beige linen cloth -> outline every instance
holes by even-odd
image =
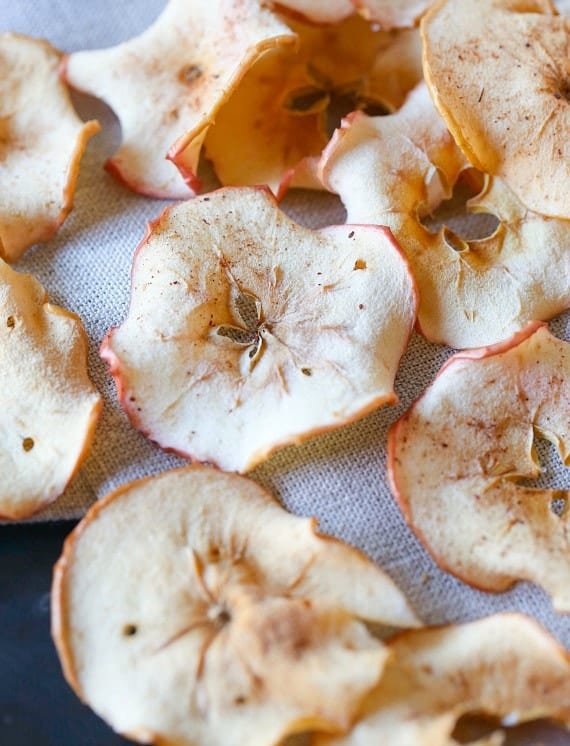
[[[398,406],[385,408],[348,427],[316,438],[301,447],[285,448],[250,475],[267,488],[293,513],[318,516],[321,529],[357,545],[391,574],[426,623],[439,623],[471,619],[502,610],[519,610],[533,615],[570,648],[570,617],[553,614],[549,598],[539,589],[523,583],[499,596],[476,591],[441,571],[406,526],[388,488],[385,476],[386,436],[389,426],[402,414],[434,376],[451,351],[428,343],[414,334],[395,383],[400,400]],[[79,314],[90,338],[90,374],[106,401],[90,457],[60,501],[37,516],[36,521],[78,517],[95,500],[125,482],[182,464],[183,460],[166,454],[132,429],[117,402],[114,384],[97,352],[107,329],[125,319],[128,304],[131,262],[135,248],[144,235],[146,222],[158,215],[165,203],[133,195],[102,170],[103,161],[116,149],[120,135],[116,119],[106,106],[85,97],[74,97],[83,118],[98,117],[104,129],[89,143],[81,169],[74,210],[54,239],[29,251],[15,268],[32,273],[46,286],[51,300]],[[12,0],[0,1],[0,28],[46,38],[63,52],[111,46],[140,32],[150,24],[161,10],[165,0]],[[282,207],[305,226],[316,227],[344,221],[344,212],[336,196],[292,191]],[[546,448],[542,452],[545,471],[539,483],[566,488],[570,487],[569,475],[554,452]],[[552,321],[551,328],[556,335],[570,340],[570,314]],[[469,219],[460,219],[453,226],[468,235]]]

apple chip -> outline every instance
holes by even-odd
[[[251,64],[270,48],[295,44],[295,35],[270,11],[262,7],[260,0],[169,0],[168,5],[154,24],[140,36],[110,49],[74,53],[67,58],[64,72],[69,84],[107,101],[121,121],[123,142],[119,150],[107,163],[108,169],[133,190],[149,196],[167,198],[183,198],[193,195],[200,185],[196,173],[201,146],[207,131],[217,112]]]
[[[354,13],[355,8],[352,0],[277,0],[274,4],[283,9],[293,11],[299,14],[307,20],[317,23],[326,23],[331,24],[338,23]]]
[[[281,212],[267,189],[228,188],[168,209],[153,225],[137,252],[133,269],[131,303],[126,321],[108,334],[101,350],[117,383],[119,397],[133,424],[162,446],[196,460],[214,463],[229,471],[248,471],[279,447],[347,423],[386,403],[394,403],[393,378],[415,321],[415,290],[407,265],[388,230],[372,226],[334,226],[317,232],[302,228]]]
[[[353,0],[354,4],[360,11],[364,17],[379,24],[383,29],[402,28],[410,27],[416,25],[422,16],[430,6],[434,4],[434,0]]]
[[[88,140],[100,128],[96,121],[84,123],[78,118],[71,104],[68,93],[58,76],[58,67],[61,55],[46,42],[11,33],[1,33],[0,38],[0,188],[2,195],[0,207],[0,257],[10,262],[15,261],[33,244],[48,240],[65,220],[72,207],[80,160]]]
[[[52,599],[52,631],[68,682],[83,699],[118,732],[148,743],[190,745],[230,743],[234,746],[270,746],[292,733],[313,727],[337,730],[347,728],[363,696],[377,683],[387,656],[386,647],[369,633],[360,618],[400,626],[416,626],[418,622],[403,596],[386,575],[358,551],[316,533],[314,519],[290,516],[255,482],[206,467],[194,466],[127,484],[94,506],[68,540],[55,571]]]
[[[558,16],[549,0],[442,0],[422,19],[422,33],[424,41],[424,73],[435,103],[451,132],[472,164],[483,171],[503,178],[526,207],[541,214],[553,217],[570,218],[568,187],[570,180],[570,57],[568,51],[570,19]]]
[[[87,339],[79,319],[74,315],[47,302],[45,290],[32,276],[18,273],[0,259],[0,392],[0,519],[23,519],[59,497],[87,454],[101,406],[101,399],[87,377]]]
[[[542,718],[552,718],[570,725],[570,661],[568,653],[543,629],[533,620],[520,614],[499,614],[461,625],[403,632],[389,643],[392,656],[386,666],[379,685],[366,699],[357,724],[347,736],[339,738],[320,737],[315,740],[318,745],[350,746],[377,746],[384,743],[393,746],[459,746],[452,733],[459,718],[468,713],[481,714],[501,718],[505,726]],[[503,743],[500,731],[476,742],[479,746]]]
[[[479,196],[468,203],[469,211],[490,213],[498,217],[499,223],[492,235],[478,240],[465,241],[445,227],[433,235],[420,223],[420,217],[429,213],[448,197],[465,163],[429,98],[425,86],[421,85],[410,95],[402,110],[391,116],[372,118],[357,113],[348,118],[325,151],[320,168],[321,178],[326,186],[341,196],[350,223],[374,223],[388,226],[406,254],[417,282],[420,296],[418,326],[422,333],[432,341],[462,348],[493,344],[522,329],[532,319],[547,320],[569,307],[570,245],[570,221],[545,218],[525,208],[507,186],[499,179],[487,179]]]
[[[328,141],[331,121],[347,111],[362,109],[370,113],[396,109],[401,106],[408,92],[422,79],[421,44],[418,30],[379,32],[357,15],[332,27],[317,27],[293,21],[288,22],[300,39],[299,51],[278,48],[266,54],[248,70],[235,92],[219,111],[215,123],[208,132],[204,146],[222,184],[243,185],[267,184],[279,196],[283,195],[292,180],[295,186],[323,188],[314,179],[313,169],[304,175],[311,157],[319,156]]]
[[[480,589],[502,591],[521,578],[540,584],[552,597],[556,611],[570,612],[570,528],[567,491],[526,487],[519,481],[539,476],[541,471],[533,444],[533,435],[547,439],[555,445],[565,466],[570,462],[570,365],[569,344],[553,337],[544,325],[535,322],[502,344],[455,355],[441,370],[434,382],[389,433],[388,472],[392,490],[408,522],[440,566]]]

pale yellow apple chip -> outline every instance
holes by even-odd
[[[472,164],[483,171],[503,178],[523,203],[531,210],[552,217],[570,218],[568,187],[570,179],[570,57],[568,46],[570,19],[558,16],[549,0],[442,0],[422,19],[422,33],[424,41],[424,73],[437,107],[455,138]]]
[[[487,179],[479,196],[468,203],[468,210],[493,214],[500,220],[491,236],[466,242],[445,227],[435,235],[422,225],[420,217],[434,210],[451,191],[465,164],[422,84],[410,96],[402,109],[392,116],[370,118],[358,113],[349,117],[327,147],[320,165],[321,178],[327,187],[339,194],[347,209],[347,222],[383,224],[390,228],[410,261],[420,294],[418,325],[423,334],[432,341],[462,348],[492,344],[504,339],[534,319],[547,320],[570,306],[570,221],[546,218],[525,208],[507,186],[500,179]]]
[[[30,515],[59,497],[87,454],[101,406],[101,399],[87,377],[87,339],[79,319],[74,315],[47,302],[45,290],[32,276],[16,273],[0,258],[0,519],[20,519]]]
[[[316,23],[326,23],[331,24],[338,23],[351,15],[356,11],[352,0],[275,0],[274,5],[283,9],[293,11],[306,19]]]
[[[361,109],[373,114],[377,110],[394,110],[401,106],[407,94],[422,78],[420,36],[416,29],[390,33],[378,31],[360,17],[354,16],[332,27],[322,27],[289,21],[299,40],[299,50],[277,49],[266,54],[248,70],[235,92],[219,111],[215,123],[209,130],[204,144],[205,150],[223,184],[240,185],[266,184],[281,197],[289,185],[322,188],[315,178],[310,159],[320,155],[329,139],[330,122],[338,113]]]
[[[119,732],[141,741],[180,746],[230,743],[234,746],[268,746],[299,730],[316,727],[336,731],[347,728],[364,695],[377,683],[388,655],[385,646],[369,634],[361,619],[399,626],[419,625],[401,592],[385,574],[358,551],[317,533],[314,519],[290,516],[255,482],[206,467],[194,466],[127,484],[94,506],[67,542],[56,568],[52,598],[52,630],[67,679],[80,697]]]
[[[520,614],[497,614],[471,623],[402,633],[389,643],[392,656],[386,666],[379,685],[366,699],[355,727],[345,738],[318,737],[317,746],[377,746],[382,743],[391,746],[459,746],[452,734],[458,719],[465,714],[484,714],[501,719],[506,726],[547,717],[570,725],[570,660],[567,651],[533,620]],[[502,732],[497,732],[476,743],[489,746],[502,743]]]
[[[273,13],[262,6],[261,0],[169,0],[168,5],[153,25],[140,36],[110,49],[79,52],[68,56],[65,67],[65,77],[71,85],[101,98],[111,106],[120,120],[124,142],[106,166],[121,180],[134,190],[150,196],[168,198],[184,198],[192,195],[200,186],[196,173],[202,142],[219,108],[230,95],[250,65],[268,49],[295,43],[295,35]]]
[[[131,301],[127,320],[108,334],[101,350],[116,380],[121,401],[133,424],[162,446],[196,460],[212,462],[229,471],[248,471],[281,445],[298,442],[319,432],[345,424],[380,406],[397,401],[392,382],[415,319],[415,289],[407,265],[388,230],[373,226],[334,226],[316,232],[301,227],[281,212],[267,189],[228,188],[174,207],[162,213],[137,251],[133,269]]]
[[[100,129],[96,121],[84,123],[77,117],[64,84],[59,79],[58,71],[61,55],[46,42],[11,33],[1,33],[0,38],[0,211],[0,257],[8,261],[16,261],[31,245],[50,239],[71,211],[81,157],[88,139]]]
[[[570,463],[570,345],[552,336],[544,325],[536,322],[504,343],[455,355],[442,369],[434,382],[389,433],[388,471],[391,488],[410,526],[442,567],[471,584],[489,591],[502,591],[521,578],[541,585],[552,597],[555,610],[570,613],[570,512],[568,508],[569,491],[526,487],[519,481],[538,476],[541,471],[533,444],[533,436],[546,438],[555,445],[565,466]]]
[[[412,27],[417,24],[422,16],[430,6],[434,4],[434,0],[353,0],[355,6],[357,7],[364,17],[379,24],[383,29],[402,28]]]

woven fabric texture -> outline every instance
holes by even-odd
[[[379,411],[354,424],[311,440],[303,446],[283,449],[251,474],[295,513],[318,516],[321,529],[358,546],[385,568],[403,589],[427,624],[471,619],[502,610],[517,609],[533,615],[570,648],[570,618],[552,613],[550,599],[539,589],[523,582],[508,592],[497,595],[476,591],[438,569],[432,559],[407,527],[389,491],[385,476],[387,430],[422,391],[452,352],[414,335],[402,362],[396,384],[400,404]],[[17,270],[31,272],[45,285],[51,300],[79,314],[90,338],[90,376],[106,399],[91,455],[63,497],[34,519],[43,521],[81,516],[92,502],[125,482],[183,464],[182,460],[161,451],[131,427],[117,402],[115,388],[97,351],[106,332],[125,318],[129,297],[130,271],[134,250],[144,234],[146,222],[158,215],[165,203],[133,195],[102,170],[103,161],[116,149],[121,135],[116,119],[106,106],[83,96],[73,96],[82,118],[98,118],[104,129],[89,144],[82,165],[73,212],[53,240],[32,248],[16,266]],[[89,4],[70,0],[21,0],[0,3],[0,28],[46,38],[63,52],[111,46],[140,32],[152,22],[163,6],[163,0],[93,0]],[[292,191],[282,204],[286,212],[303,224],[315,228],[344,221],[344,210],[335,196]],[[542,448],[544,471],[541,483],[568,489],[570,477],[552,449]],[[566,314],[550,323],[554,334],[570,340],[570,314]],[[466,235],[473,230],[468,218],[456,218],[453,227]]]

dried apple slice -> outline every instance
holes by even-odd
[[[290,516],[255,482],[210,468],[195,466],[127,484],[94,506],[68,540],[55,571],[52,599],[52,630],[67,679],[78,695],[116,730],[140,741],[182,745],[231,743],[235,746],[271,746],[289,734],[315,726],[335,731],[347,727],[361,699],[378,681],[387,656],[384,645],[371,636],[359,618],[407,627],[419,624],[403,595],[380,569],[356,550],[316,533],[314,519]]]
[[[326,186],[340,195],[347,210],[347,222],[383,224],[390,228],[410,261],[420,294],[418,325],[422,333],[432,341],[462,348],[493,344],[508,337],[534,319],[547,320],[570,306],[568,279],[570,273],[570,221],[545,218],[526,209],[501,180],[487,179],[480,195],[468,203],[468,211],[493,213],[500,221],[492,236],[466,242],[445,227],[434,235],[421,224],[419,217],[433,210],[448,196],[465,163],[422,85],[412,93],[403,108],[393,116],[373,118],[360,114],[352,115],[335,134],[322,159],[319,172]]]
[[[19,274],[0,259],[0,475],[0,519],[22,519],[42,508],[60,496],[86,456],[102,404],[101,399],[87,377],[87,339],[79,320],[75,315],[48,303],[44,288],[31,275]]]
[[[549,0],[442,0],[422,20],[422,33],[424,41],[424,72],[436,106],[456,140],[472,164],[483,171],[503,178],[527,208],[546,216],[570,218],[568,187],[570,180],[570,58],[568,54],[570,19],[557,16]]]
[[[355,6],[357,7],[364,17],[379,24],[383,29],[404,28],[415,26],[423,15],[431,5],[433,5],[435,0],[353,0]]]
[[[330,120],[341,109],[345,111],[359,108],[373,112],[379,108],[393,110],[401,106],[407,93],[422,77],[420,36],[417,30],[389,33],[378,32],[360,17],[355,16],[332,27],[317,27],[293,21],[288,22],[300,39],[299,50],[277,49],[265,55],[248,70],[235,92],[219,111],[215,123],[209,130],[204,144],[205,150],[223,184],[240,185],[268,184],[275,194],[282,195],[293,179],[295,186],[322,187],[313,177],[313,170],[304,173],[311,157],[319,156],[328,141]]]
[[[186,198],[200,188],[196,173],[201,145],[218,109],[230,95],[250,65],[270,48],[296,43],[294,33],[257,0],[169,0],[168,5],[153,25],[140,36],[111,49],[79,52],[68,56],[64,69],[65,78],[72,85],[105,100],[114,110],[121,122],[123,141],[119,151],[107,162],[107,168],[132,189],[149,196],[168,198]]]
[[[352,0],[276,0],[275,5],[286,10],[293,11],[307,20],[317,23],[325,23],[332,24],[340,22],[353,14],[355,9]]]
[[[268,190],[228,188],[168,209],[154,224],[137,252],[133,271],[131,303],[127,320],[108,334],[101,350],[117,383],[120,400],[134,424],[162,446],[196,460],[212,462],[229,471],[248,471],[279,447],[345,424],[384,404],[396,402],[393,379],[415,319],[415,289],[406,264],[390,234],[382,228],[366,226],[336,226],[314,232],[299,226],[280,211]]]
[[[554,443],[565,465],[570,462],[569,420],[570,410],[570,365],[569,344],[553,337],[545,326],[537,322],[502,344],[455,355],[442,369],[434,382],[390,432],[388,448],[388,473],[392,490],[410,526],[443,568],[484,590],[502,591],[521,578],[540,584],[552,597],[555,610],[570,613],[570,526],[567,491],[527,488],[519,480],[538,476],[541,472],[533,445],[533,433]],[[565,506],[560,516],[551,508],[554,500],[561,500]]]
[[[96,121],[83,123],[76,115],[65,87],[59,78],[58,71],[61,55],[46,42],[11,33],[1,33],[0,38],[0,188],[2,195],[0,207],[0,257],[10,262],[15,261],[33,244],[48,240],[65,220],[72,207],[80,160],[88,140],[100,128]]]
[[[541,718],[551,718],[570,725],[570,660],[567,651],[533,620],[520,614],[497,614],[471,623],[401,633],[389,643],[392,656],[385,668],[379,685],[366,699],[357,724],[346,737],[336,738],[324,737],[315,739],[318,746],[332,745],[339,746],[377,746],[380,742],[396,746],[459,746],[452,733],[459,718],[468,713],[481,713],[503,719],[506,726]],[[476,744],[502,744],[502,732],[496,732]]]

